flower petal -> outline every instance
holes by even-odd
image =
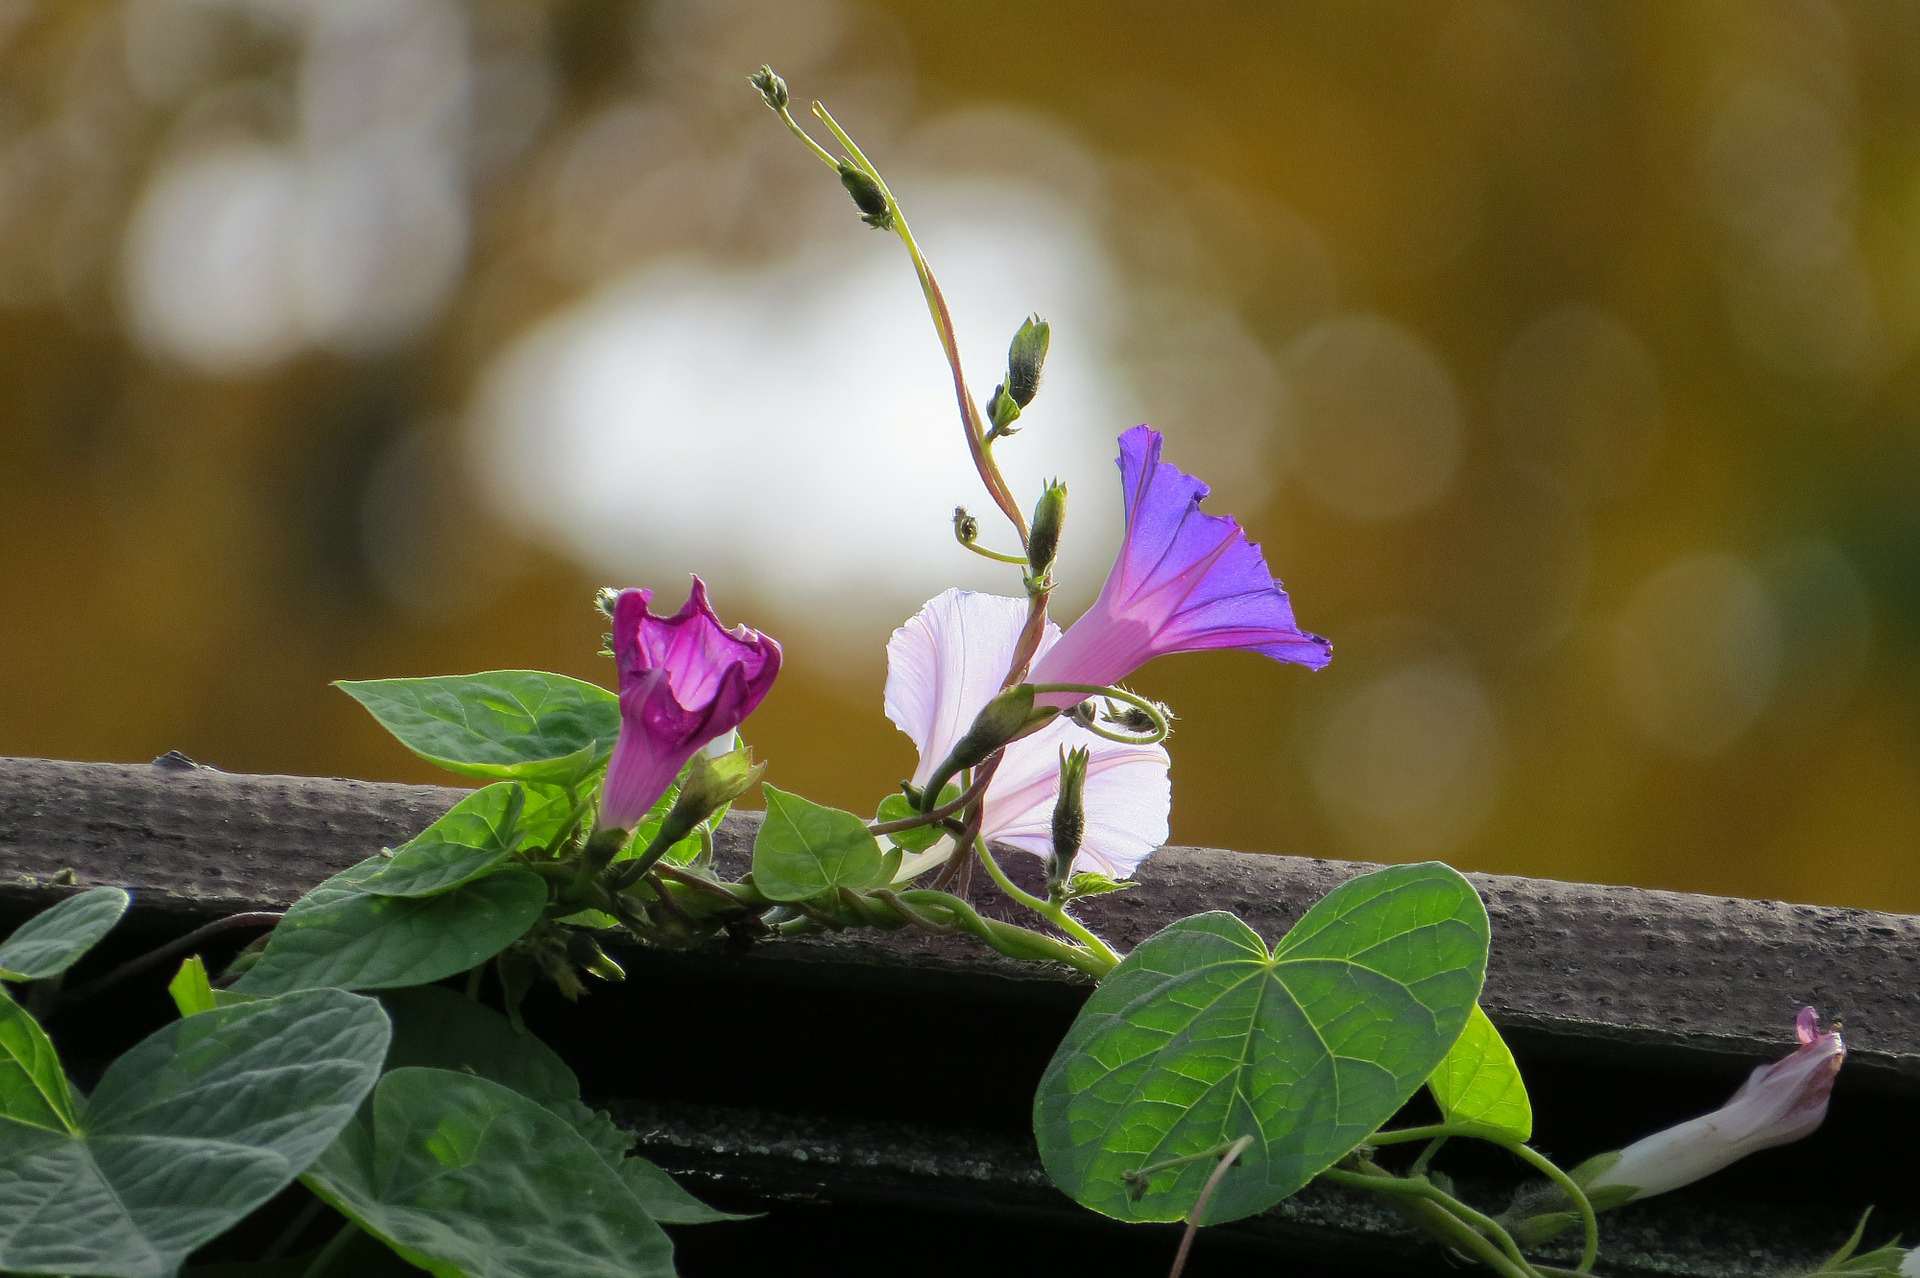
[[[1028,601],[951,588],[930,601],[891,636],[888,645],[888,673],[884,693],[885,714],[920,750],[920,762],[911,779],[922,784],[945,758],[988,701],[1001,689],[1028,613]],[[1038,648],[1043,654],[1059,636],[1059,628],[1050,622]]]
[[[1094,870],[1116,879],[1128,878],[1141,861],[1168,841],[1171,795],[1169,757],[1163,746],[1128,745],[1100,738],[1067,721],[1059,719],[1046,728],[1009,746],[986,794],[983,833],[987,838],[1046,858],[1052,852],[1051,819],[1059,785],[1060,750],[1064,746],[1086,746],[1090,755],[1083,798],[1085,829],[1075,868]]]

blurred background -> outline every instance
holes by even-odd
[[[697,569],[722,612],[780,637],[789,666],[747,732],[780,785],[867,812],[913,759],[879,707],[888,632],[949,583],[1019,593],[1018,578],[951,545],[951,507],[981,510],[986,543],[1005,544],[972,475],[925,310],[898,242],[861,226],[840,186],[776,123],[743,77],[763,60],[834,109],[897,189],[952,300],[975,388],[992,389],[1008,336],[1030,310],[1054,324],[1047,385],[1002,455],[1025,502],[1055,473],[1075,494],[1056,614],[1068,621],[1096,593],[1120,530],[1114,437],[1145,420],[1262,542],[1306,626],[1334,639],[1337,659],[1320,675],[1235,653],[1163,660],[1136,683],[1175,706],[1175,841],[1381,861],[1444,857],[1465,868],[1920,911],[1920,9],[1906,2],[1601,5],[1541,2],[916,4],[906,0],[129,0],[0,0],[0,753],[140,762],[172,747],[229,770],[435,780],[327,681],[534,665],[605,681],[593,587],[650,584],[673,609]]]

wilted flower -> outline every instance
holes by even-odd
[[[618,671],[622,726],[607,769],[599,820],[602,829],[629,829],[638,824],[696,751],[739,725],[762,701],[779,671],[782,653],[777,642],[742,625],[727,631],[709,605],[704,582],[695,575],[687,603],[673,617],[659,618],[649,612],[650,590],[624,589],[614,602],[613,645]]]
[[[1155,656],[1236,647],[1317,669],[1331,660],[1331,643],[1297,628],[1288,596],[1271,574],[1260,551],[1233,518],[1202,513],[1198,504],[1209,494],[1209,486],[1160,459],[1162,436],[1143,424],[1124,433],[1119,442],[1127,530],[1121,549],[1096,602],[1033,667],[1032,681],[1109,685],[1119,682]],[[1066,706],[1081,699],[1077,694],[1049,694],[1042,703]]]
[[[1834,1080],[1845,1058],[1845,1047],[1839,1032],[1820,1032],[1816,1010],[1803,1007],[1795,1020],[1799,1047],[1785,1059],[1757,1068],[1724,1107],[1642,1139],[1615,1154],[1602,1155],[1574,1173],[1590,1197],[1612,1188],[1615,1202],[1638,1199],[1680,1188],[1714,1173],[1755,1151],[1796,1141],[1817,1129],[1825,1117]]]
[[[1076,865],[1125,879],[1144,858],[1167,840],[1170,803],[1169,760],[1163,747],[1127,745],[1098,738],[1061,718],[1007,746],[985,795],[983,835],[1045,858],[1053,852],[1052,817],[1060,780],[1060,747],[1082,745],[1089,751],[1084,790],[1085,829]],[[886,714],[917,745],[921,757],[912,781],[924,785],[988,702],[999,692],[1027,617],[1028,601],[951,589],[932,600],[889,639]],[[1043,657],[1060,638],[1058,627],[1049,624],[1037,651]]]

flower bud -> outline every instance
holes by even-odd
[[[1066,511],[1068,491],[1065,482],[1054,480],[1047,483],[1035,507],[1028,543],[1029,577],[1036,582],[1048,581],[1056,558]]]
[[[1050,325],[1035,314],[1024,321],[1012,340],[1008,354],[1007,393],[1020,408],[1030,405],[1037,392],[1050,342]]]
[[[987,402],[987,415],[995,435],[1008,436],[1018,433],[1011,425],[1020,415],[1020,407],[1008,393],[1005,383],[998,384]]]
[[[953,514],[953,522],[956,539],[963,545],[973,545],[977,539],[979,532],[978,520],[963,507],[956,507]]]
[[[603,951],[593,936],[583,931],[574,930],[569,934],[567,945],[569,959],[580,968],[605,981],[616,982],[624,981],[626,975],[623,968]]]
[[[1033,685],[1022,683],[998,693],[979,713],[968,730],[958,741],[924,786],[920,810],[927,811],[934,805],[931,796],[938,796],[947,782],[964,770],[975,767],[1030,728],[1050,718],[1057,712],[1051,709],[1035,709]]]
[[[596,591],[595,598],[595,605],[598,610],[609,618],[613,616],[615,605],[620,593],[619,589],[611,587],[603,587]]]
[[[838,166],[840,180],[861,212],[864,221],[877,229],[892,229],[892,217],[887,198],[876,180],[869,174],[842,159]]]
[[[1050,895],[1059,895],[1069,880],[1085,831],[1084,796],[1085,779],[1090,753],[1086,746],[1061,750],[1059,787],[1051,820],[1052,850],[1048,865],[1048,882]]]
[[[723,806],[731,803],[760,780],[766,769],[766,764],[753,764],[750,748],[742,747],[713,757],[697,753],[689,762],[678,795],[663,820],[654,844],[662,849],[671,847]]]
[[[750,82],[761,94],[769,108],[777,111],[786,109],[790,100],[787,83],[768,65],[764,64],[757,71],[748,77]]]

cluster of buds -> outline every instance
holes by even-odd
[[[1017,331],[1009,347],[1005,379],[997,386],[988,401],[987,413],[991,426],[990,436],[1007,436],[1016,433],[1013,424],[1036,396],[1050,343],[1050,325],[1037,315],[1030,315]]]

